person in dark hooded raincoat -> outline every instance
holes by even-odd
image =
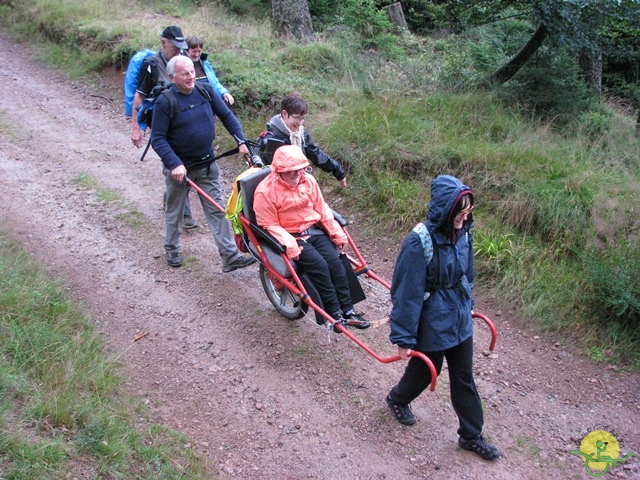
[[[431,359],[439,375],[446,357],[450,379],[450,393],[453,406],[459,420],[459,447],[476,453],[487,460],[495,460],[501,453],[483,438],[483,410],[473,376],[473,325],[472,320],[474,268],[471,210],[474,206],[474,197],[470,188],[452,175],[440,175],[431,182],[431,198],[426,222],[418,224],[406,238],[399,253],[394,269],[391,292],[393,306],[390,315],[391,332],[390,341],[397,346],[400,357],[409,361],[403,376],[386,397],[386,401],[399,423],[412,426],[416,420],[408,405],[422,393],[431,382],[430,370],[421,359],[408,356],[412,349],[421,352]]]

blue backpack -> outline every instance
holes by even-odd
[[[124,80],[124,102],[125,112],[127,116],[131,116],[132,112],[133,100],[137,89],[139,72],[143,61],[148,57],[158,52],[148,49],[144,49],[135,53],[131,59],[127,68]]]

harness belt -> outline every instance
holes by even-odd
[[[291,233],[291,235],[295,238],[314,235],[320,235],[325,233],[323,229],[315,225],[313,225],[301,232],[297,233]]]

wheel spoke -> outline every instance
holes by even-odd
[[[282,285],[275,279],[269,278],[271,277],[262,264],[260,270],[260,275],[264,290],[272,304],[282,315],[291,320],[299,319],[306,310],[306,304],[300,302],[299,298],[287,288]],[[277,284],[280,288],[276,288]]]

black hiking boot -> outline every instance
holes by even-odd
[[[410,426],[416,423],[416,419],[409,406],[409,404],[396,404],[391,398],[389,393],[385,400],[388,405],[391,409],[395,416],[398,422],[404,425]]]
[[[466,440],[460,437],[458,443],[461,448],[475,453],[484,459],[489,460],[494,460],[500,457],[500,453],[498,449],[487,442],[481,435],[477,435],[476,437]]]

